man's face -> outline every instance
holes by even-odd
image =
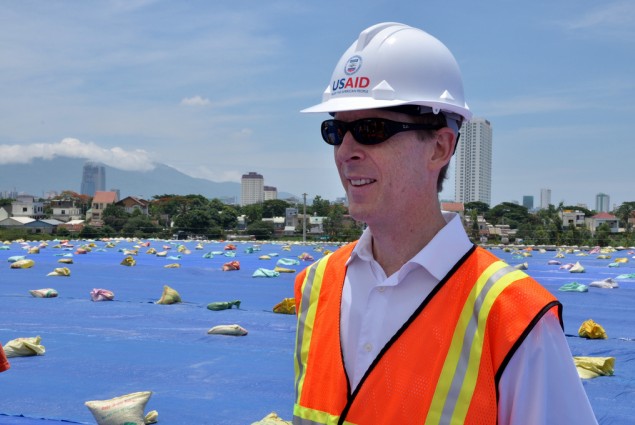
[[[435,143],[429,140],[422,140],[415,130],[396,134],[386,141],[376,145],[360,145],[349,132],[345,136],[341,145],[335,146],[334,156],[342,184],[346,191],[349,203],[349,212],[357,220],[363,221],[371,226],[385,224],[398,226],[400,217],[410,213],[424,202],[437,197],[436,186],[437,171],[428,166],[428,160],[433,153]],[[381,109],[338,112],[335,119],[348,122],[366,118],[383,118],[401,122],[414,122],[411,116]]]

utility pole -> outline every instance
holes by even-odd
[[[303,193],[303,243],[306,243],[306,198],[307,194],[305,193]]]

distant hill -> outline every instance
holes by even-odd
[[[128,196],[136,196],[151,200],[153,195],[172,194],[183,195],[192,194],[200,194],[208,198],[234,197],[240,202],[240,183],[234,182],[215,182],[210,180],[191,177],[175,169],[164,164],[157,164],[153,171],[124,171],[105,165],[106,171],[106,190],[119,189],[122,198]],[[86,160],[63,157],[58,157],[52,160],[36,159],[27,164],[6,164],[0,165],[0,192],[13,190],[40,197],[49,192],[53,191],[60,192],[64,190],[71,190],[80,193],[83,167]],[[286,198],[292,195],[280,192],[278,197]]]

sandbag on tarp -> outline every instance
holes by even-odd
[[[157,254],[157,250],[154,248],[149,248],[146,252],[146,254],[150,254],[152,255]]]
[[[576,262],[573,267],[569,269],[569,272],[572,273],[583,273],[585,272],[585,268],[578,262]]]
[[[154,410],[144,416],[144,409],[152,393],[151,391],[142,391],[128,394],[106,400],[97,400],[87,401],[84,403],[88,408],[99,425],[139,425],[156,423],[158,419],[158,413]]]
[[[607,279],[596,281],[594,281],[589,284],[590,287],[594,287],[610,289],[619,288],[619,284],[614,280],[611,278],[605,278]]]
[[[286,314],[296,314],[295,303],[295,298],[284,298],[280,303],[276,304],[273,308],[273,313]]]
[[[523,263],[522,263],[515,265],[514,264],[514,268],[518,269],[519,270],[527,270],[528,268],[529,267],[527,262]]]
[[[550,260],[546,263],[549,265],[561,265],[561,262],[557,260]]]
[[[114,298],[114,293],[111,291],[106,289],[98,288],[94,288],[90,293],[91,299],[96,302],[99,301],[112,301]]]
[[[274,271],[281,273],[295,273],[296,271],[295,269],[291,269],[278,266],[277,265],[274,269]]]
[[[595,322],[591,319],[583,322],[579,329],[578,333],[580,337],[591,339],[607,339],[607,335],[605,331],[602,326]]]
[[[579,376],[583,379],[588,379],[595,378],[599,376],[610,376],[614,374],[615,358],[613,357],[584,357],[580,356],[578,357],[573,357],[574,362]]]
[[[180,268],[181,266],[181,264],[177,263],[173,263],[165,265],[162,267],[167,268]]]
[[[258,257],[260,258],[258,259],[263,260],[269,260],[272,258],[268,255],[262,255]]]
[[[43,288],[41,289],[29,290],[29,292],[33,297],[42,298],[53,298],[58,296],[58,292],[55,289],[51,288]]]
[[[183,257],[180,254],[178,255],[168,256],[167,259],[174,260],[179,260]]]
[[[9,257],[8,257],[7,261],[11,263],[14,263],[18,261],[26,259],[26,257],[24,256],[11,256]]]
[[[73,264],[73,259],[71,258],[62,258],[57,261],[58,263],[69,264]]]
[[[635,273],[632,273],[628,274],[622,274],[617,276],[616,279],[635,279]]]
[[[572,292],[588,292],[588,287],[585,285],[581,284],[577,282],[573,282],[565,284],[558,289],[559,291]]]
[[[40,248],[38,247],[32,247],[27,250],[28,254],[39,254],[40,252]]]
[[[239,261],[236,260],[225,263],[222,267],[223,271],[235,271],[240,269],[240,265]]]
[[[164,304],[166,305],[171,304],[178,303],[182,302],[180,295],[177,291],[170,287],[166,285],[164,285],[163,293],[160,299],[155,303],[160,304]]]
[[[229,325],[218,325],[213,327],[206,332],[209,334],[225,335],[236,336],[243,336],[248,334],[248,331],[244,328],[237,324],[233,324]]]
[[[202,257],[206,259],[210,259],[214,258],[214,254],[212,252],[209,252],[205,253]]]
[[[295,259],[289,258],[282,258],[277,261],[276,265],[282,266],[299,265],[300,263],[300,261]]]
[[[45,347],[39,343],[42,341],[40,336],[33,337],[26,337],[14,339],[8,342],[2,347],[5,352],[7,358],[27,356],[44,355],[45,351]]]
[[[286,421],[279,417],[276,412],[271,412],[261,420],[256,422],[254,422],[250,425],[290,425],[293,423],[290,421]]]
[[[235,305],[238,310],[240,307],[241,301],[239,300],[235,300],[233,301],[213,302],[208,304],[207,309],[215,311],[230,309]]]
[[[66,277],[70,276],[71,272],[69,268],[65,267],[61,267],[63,268],[56,268],[51,272],[46,275],[49,276],[61,276]]]
[[[271,270],[263,268],[259,268],[252,273],[252,277],[261,277],[272,278],[277,277],[281,274],[275,270]]]
[[[132,256],[128,256],[124,258],[120,264],[126,266],[134,266],[136,265],[136,261]]]
[[[236,256],[236,253],[233,251],[226,251],[224,254],[225,257],[228,257],[232,258]]]
[[[314,259],[314,257],[309,254],[305,252],[298,256],[299,259],[305,261],[313,261]]]
[[[31,268],[33,267],[35,263],[33,260],[29,259],[22,259],[14,262],[10,264],[10,268],[15,269],[26,269]]]
[[[162,252],[157,252],[156,255],[158,257],[166,257],[167,255],[167,251],[160,251]]]

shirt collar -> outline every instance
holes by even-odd
[[[473,245],[468,238],[458,214],[444,211],[443,216],[447,224],[436,234],[432,240],[407,263],[403,266],[399,272],[409,270],[413,265],[418,265],[424,268],[438,280],[443,279],[452,268],[467,252]],[[363,233],[346,264],[347,266],[356,259],[364,261],[374,261],[372,250],[372,234],[370,228],[366,228]]]

